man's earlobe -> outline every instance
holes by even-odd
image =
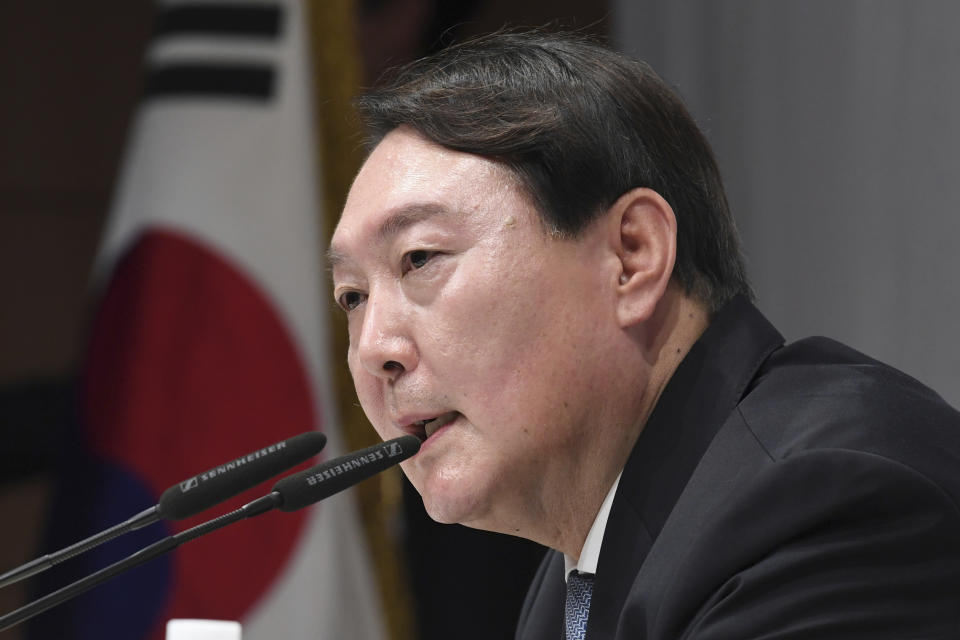
[[[625,327],[645,321],[651,317],[664,294],[672,274],[676,255],[676,238],[677,228],[675,215],[669,203],[655,191],[645,188],[637,188],[626,193],[613,204],[612,211],[619,222],[618,255],[622,270],[618,290],[618,315],[621,325]]]

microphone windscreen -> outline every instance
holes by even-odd
[[[158,506],[159,516],[166,519],[179,520],[195,515],[268,479],[310,458],[320,452],[326,444],[326,436],[318,431],[310,431],[268,446],[209,470],[170,487],[161,496]]]
[[[306,470],[283,478],[274,485],[273,490],[279,493],[282,501],[278,508],[283,511],[294,511],[322,500],[382,471],[412,456],[420,449],[421,441],[413,435],[407,435],[372,446],[325,462]]]

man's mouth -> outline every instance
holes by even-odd
[[[442,415],[418,421],[411,424],[414,429],[414,434],[421,438],[421,440],[425,440],[434,434],[440,428],[452,422],[459,416],[459,412],[455,411],[451,411]]]

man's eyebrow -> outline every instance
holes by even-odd
[[[381,244],[395,236],[410,226],[430,218],[448,215],[450,210],[440,204],[432,203],[416,203],[399,208],[383,220],[374,234],[373,243]],[[346,261],[348,257],[331,244],[326,253],[327,263],[331,269]]]
[[[449,210],[442,205],[433,203],[425,204],[412,204],[399,209],[387,217],[381,224],[375,234],[375,241],[379,243],[390,239],[412,225],[423,221],[427,219],[448,214]]]

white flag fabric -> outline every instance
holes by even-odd
[[[328,368],[325,270],[321,260],[311,79],[303,6],[298,0],[262,2],[162,2],[158,7],[156,33],[147,54],[144,97],[136,117],[94,276],[103,293],[93,325],[81,391],[84,448],[89,454],[83,512],[89,528],[109,526],[153,504],[165,488],[212,466],[309,429],[321,428],[328,437],[324,458],[343,453]],[[381,611],[357,511],[348,492],[297,513],[270,513],[212,533],[83,596],[74,603],[39,618],[30,633],[36,637],[87,638],[162,638],[165,622],[173,617],[240,620],[245,640],[385,637]],[[128,546],[179,531],[211,517],[205,514],[130,538],[83,560],[99,568],[132,551]],[[218,514],[266,493],[269,483],[224,504]]]

